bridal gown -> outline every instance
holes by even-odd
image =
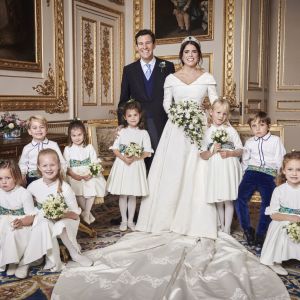
[[[201,159],[196,145],[191,143],[188,137],[186,137],[183,129],[174,124],[169,120],[166,125],[163,132],[150,169],[148,179],[150,193],[148,197],[142,199],[136,230],[156,233],[164,231],[170,231],[190,236],[205,237],[216,239],[217,235],[217,218],[215,204],[206,204],[205,197],[205,193],[207,166],[207,161]],[[212,75],[208,73],[205,73],[190,84],[186,84],[172,74],[167,77],[164,86],[164,107],[167,113],[173,100],[176,104],[181,101],[193,101],[201,105],[207,94],[211,103],[218,98],[216,91],[216,83]]]
[[[85,252],[95,263],[93,267],[67,267],[60,276],[53,290],[52,299],[73,299],[172,300],[221,299],[241,299],[245,300],[262,299],[290,299],[287,290],[278,276],[269,268],[260,264],[258,259],[229,235],[217,231],[216,211],[214,205],[205,203],[205,192],[207,162],[200,159],[197,148],[185,137],[183,131],[169,121],[165,127],[149,173],[149,186],[150,196],[143,199],[136,229],[140,231],[127,234],[115,244],[104,248]],[[188,86],[173,75],[166,77],[164,106],[167,110],[172,101],[187,100],[201,104],[207,93],[211,102],[217,98],[214,79],[209,73],[205,73]],[[216,240],[205,239],[202,237],[209,237]]]

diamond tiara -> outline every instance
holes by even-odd
[[[182,44],[188,41],[190,42],[191,41],[196,42],[200,47],[200,43],[195,37],[191,36],[186,37],[184,40],[183,40],[181,44]]]

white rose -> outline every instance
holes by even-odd
[[[12,129],[16,126],[12,123],[10,123],[9,125],[8,123],[8,128]]]
[[[190,124],[189,127],[189,129],[193,129],[194,128],[193,124]]]

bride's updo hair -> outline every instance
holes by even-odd
[[[189,44],[194,45],[197,51],[199,59],[199,64],[201,64],[203,60],[200,44],[200,42],[195,38],[191,36],[185,38],[182,43],[180,49],[179,54],[179,58],[182,64],[183,65],[184,65],[183,58],[182,60],[184,50],[187,45]]]

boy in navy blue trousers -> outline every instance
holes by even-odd
[[[261,248],[263,243],[268,226],[271,220],[270,217],[265,215],[265,210],[270,204],[271,197],[275,186],[275,178],[280,167],[284,156],[286,152],[284,147],[279,137],[269,133],[271,121],[265,112],[258,112],[255,116],[249,119],[248,123],[254,136],[248,139],[245,144],[242,159],[242,164],[244,175],[239,187],[237,200],[235,202],[235,206],[238,217],[246,239],[249,246],[255,245],[257,248]],[[259,219],[256,231],[251,227],[248,203],[256,190],[261,194],[261,203]]]

